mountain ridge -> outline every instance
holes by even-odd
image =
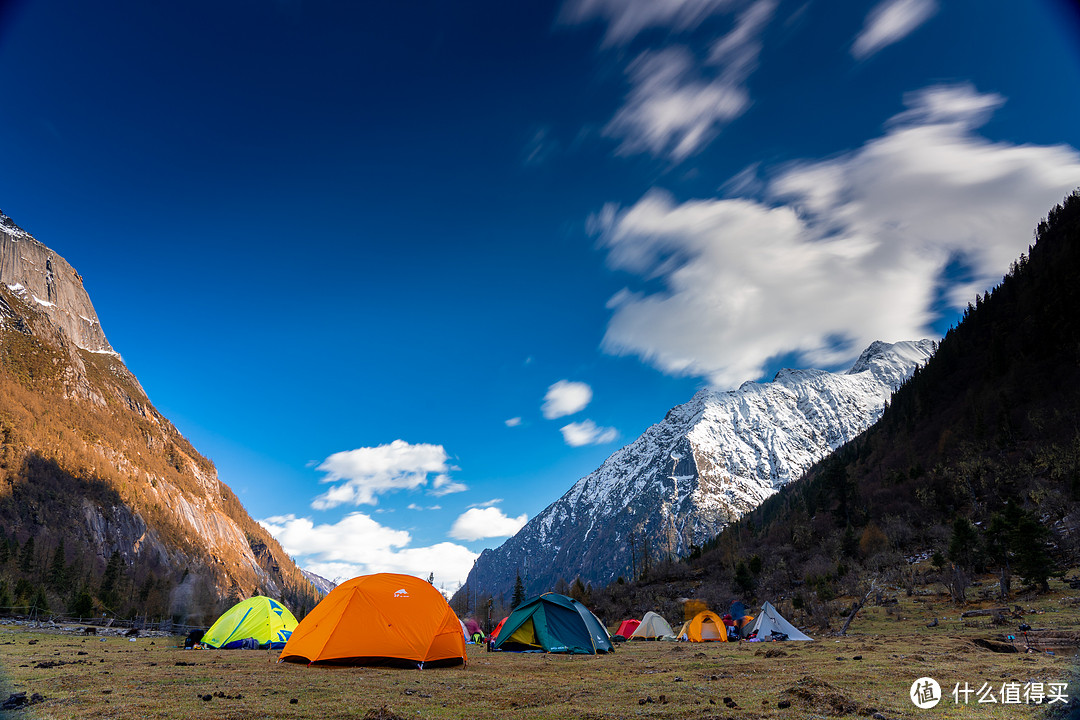
[[[748,512],[827,454],[866,429],[879,416],[893,390],[935,351],[933,340],[872,344],[846,373],[832,373],[820,370],[781,370],[770,383],[747,382],[734,391],[699,390],[691,400],[668,411],[663,420],[644,431],[637,439],[612,454],[597,470],[576,482],[564,495],[535,516],[517,534],[495,549],[483,550],[465,584],[470,595],[507,595],[519,572],[528,593],[550,589],[559,578],[603,584],[622,576],[632,577],[661,558],[687,556],[731,522]]]

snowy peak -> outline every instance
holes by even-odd
[[[495,550],[485,550],[475,564],[467,583],[475,592],[505,593],[520,572],[529,594],[550,589],[560,577],[602,583],[639,573],[648,565],[671,555],[685,556],[833,451],[861,433],[879,418],[892,393],[936,350],[931,340],[891,343],[874,342],[847,373],[835,373],[819,370],[783,370],[769,383],[749,382],[729,391],[701,390],[688,402],[675,407],[634,441],[612,454],[597,470],[576,482],[564,496],[533,518],[520,532]]]
[[[903,341],[895,343],[888,343],[876,341],[863,351],[858,359],[846,373],[850,375],[859,373],[884,365],[904,365],[912,363],[923,364],[936,347],[934,340],[924,339],[917,341]]]

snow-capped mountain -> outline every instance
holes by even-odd
[[[799,476],[834,449],[857,436],[879,418],[890,395],[936,350],[933,340],[894,343],[874,342],[845,374],[815,370],[781,370],[770,383],[748,382],[732,391],[700,390],[691,401],[676,407],[633,442],[611,455],[600,468],[580,480],[562,497],[529,521],[524,528],[498,548],[482,552],[467,580],[471,592],[509,595],[519,571],[528,593],[550,589],[559,577],[601,584],[642,571],[645,563],[673,555],[683,556]]]

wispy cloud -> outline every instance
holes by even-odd
[[[566,380],[561,380],[549,386],[541,408],[544,418],[553,419],[577,413],[584,409],[592,401],[592,388],[586,383]]]
[[[523,165],[527,167],[543,165],[553,154],[559,151],[559,142],[553,137],[549,128],[542,127],[535,130],[523,149],[522,158]]]
[[[508,427],[519,427],[522,423],[522,418],[519,416],[510,418],[504,421],[504,424]]]
[[[712,45],[702,62],[688,46],[674,46],[642,53],[628,67],[626,71],[631,87],[624,103],[602,132],[607,136],[622,140],[616,151],[623,155],[646,152],[678,162],[699,151],[714,139],[726,124],[745,113],[752,102],[745,82],[757,67],[762,50],[762,34],[776,11],[776,0],[758,0],[737,16],[733,28]]]
[[[502,503],[504,498],[494,498],[483,502],[475,503],[466,507],[471,508],[485,508],[494,506]]]
[[[938,8],[936,0],[885,0],[874,7],[867,16],[862,29],[852,44],[851,53],[858,60],[865,60],[883,48],[904,38],[934,15]]]
[[[409,547],[412,539],[408,532],[389,528],[378,523],[367,514],[354,512],[332,524],[316,524],[309,518],[290,515],[270,517],[259,521],[297,561],[299,565],[324,577],[341,581],[360,575],[381,572],[395,572],[414,575],[426,579],[434,572],[436,586],[443,585],[451,592],[466,578],[477,555],[461,545],[446,542],[424,547]]]
[[[447,475],[438,475],[432,482],[431,488],[428,493],[436,497],[441,497],[450,494],[467,491],[468,487],[464,484],[453,480]]]
[[[573,447],[604,444],[612,442],[619,436],[615,428],[598,426],[590,418],[580,422],[570,423],[560,429],[566,444]]]
[[[561,23],[574,25],[595,21],[606,21],[607,27],[603,44],[607,46],[623,44],[631,40],[644,30],[651,28],[666,28],[678,31],[692,30],[697,27],[709,16],[739,5],[739,0],[569,0],[563,7],[560,16]]]
[[[429,490],[430,494],[440,495],[465,490],[465,486],[450,479],[448,474],[453,468],[448,463],[449,457],[442,445],[422,444],[410,444],[400,439],[389,444],[335,453],[324,460],[317,468],[326,474],[320,482],[336,484],[312,502],[313,509],[324,510],[346,504],[377,504],[377,495],[400,490],[412,490],[427,486],[431,475],[435,475]]]
[[[1026,247],[1036,221],[1080,181],[1080,156],[1072,147],[1019,145],[986,140],[974,131],[1004,99],[961,85],[931,87],[904,97],[909,109],[888,121],[886,133],[845,155],[827,160],[791,162],[763,180],[766,203],[743,198],[705,199],[679,203],[661,190],[652,190],[630,208],[607,207],[589,222],[608,252],[608,264],[664,286],[662,291],[622,290],[608,302],[613,312],[602,346],[611,353],[636,354],[667,373],[703,376],[724,388],[760,376],[770,357],[796,352],[805,364],[830,367],[849,360],[872,341],[925,337],[935,317],[935,303],[944,294],[953,307],[962,307],[975,291],[991,286]],[[945,286],[944,270],[952,261],[964,264],[971,282]]]
[[[670,48],[661,51],[643,53],[628,69],[632,88],[624,104],[604,129],[605,136],[623,139],[616,152],[624,155],[645,152],[681,161],[715,138],[723,124],[742,114],[750,103],[747,91],[738,85],[719,79],[705,79],[700,76],[698,66],[690,52],[683,48]]]
[[[494,507],[476,508],[469,509],[455,520],[449,534],[453,538],[466,541],[473,541],[486,538],[503,537],[514,535],[525,525],[528,519],[527,513],[516,517],[509,517],[498,508]]]

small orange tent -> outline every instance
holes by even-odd
[[[715,641],[727,641],[726,629],[722,619],[715,613],[707,610],[698,613],[686,626],[686,639],[692,642]]]
[[[278,660],[313,663],[353,664],[457,665],[466,663],[465,642],[459,621],[440,592],[427,582],[413,576],[383,573],[354,578],[335,587],[295,628]]]

